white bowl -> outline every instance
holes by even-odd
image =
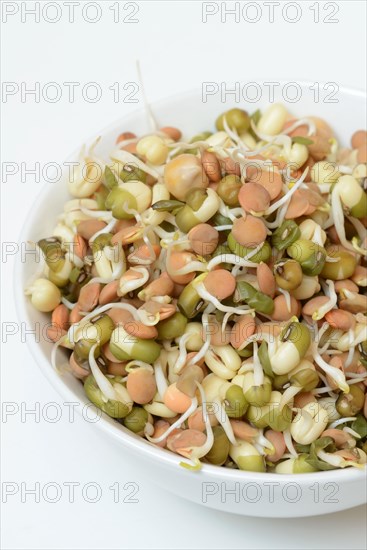
[[[156,447],[130,432],[104,414],[96,424],[105,436],[113,439],[131,454],[131,460],[140,461],[142,468],[149,472],[149,478],[168,490],[196,503],[235,514],[262,517],[297,517],[324,514],[354,507],[365,502],[366,472],[353,468],[299,475],[284,475],[246,472],[205,465],[197,472],[189,471],[179,466],[180,458],[174,454]],[[311,83],[301,83],[302,100],[295,104],[288,104],[289,110],[299,116],[314,115],[323,117],[333,126],[344,145],[348,145],[350,137],[355,130],[360,128],[365,120],[366,99],[364,93],[350,90],[339,90],[337,103],[314,103],[310,89]],[[203,104],[200,91],[194,91],[155,103],[152,107],[159,124],[177,126],[188,136],[213,127],[216,116],[234,105],[222,103],[220,95],[212,96]],[[49,235],[55,224],[56,217],[62,210],[64,202],[69,198],[66,185],[47,184],[31,209],[21,236],[21,242],[34,241]],[[39,342],[27,339],[30,351],[44,374],[53,386],[66,401],[79,401],[83,407],[88,403],[81,383],[70,374],[59,376],[50,365],[51,344],[43,339]],[[15,275],[16,303],[20,320],[34,329],[37,322],[41,327],[49,322],[49,316],[36,311],[21,291],[32,278],[38,267],[35,258],[27,259],[27,263],[17,262]],[[149,131],[145,112],[141,110],[130,114],[98,134],[102,136],[97,152],[107,158],[119,133],[126,130],[133,131],[138,135]],[[265,97],[263,102],[239,105],[251,111],[267,106]],[[279,92],[275,97],[275,101],[284,101]],[[68,160],[76,160],[77,151]]]

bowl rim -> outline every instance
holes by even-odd
[[[367,475],[367,469],[348,468],[299,474],[281,474],[266,472],[262,473],[237,470],[203,463],[201,469],[195,473],[199,482],[205,476],[221,481],[254,482],[262,483],[267,481],[276,482],[281,484],[293,482],[303,486],[317,482],[338,481],[343,483],[361,480]],[[178,475],[187,475],[190,471],[178,465],[185,459],[171,452],[151,444],[142,438],[130,433],[106,414],[102,413],[97,424],[99,430],[108,434],[120,444],[125,445],[133,452],[141,454],[144,459],[148,458],[162,463],[169,468],[174,468]],[[84,406],[90,403],[87,399],[81,400],[52,367],[49,361],[42,355],[40,346],[35,339],[27,339],[26,343],[38,367],[52,386],[62,398],[77,401]],[[25,266],[16,256],[14,266],[14,300],[19,321],[31,324],[31,319],[27,311],[27,298],[23,292],[17,293],[17,289],[22,289],[23,284],[22,275]],[[37,206],[43,204],[48,196],[50,189],[45,182],[32,204],[29,214],[23,224],[17,242],[26,242],[30,232],[36,221],[37,213]],[[153,111],[170,103],[176,103],[181,99],[187,99],[200,96],[201,92],[200,88],[192,88],[185,91],[170,95],[149,103]],[[105,136],[128,118],[143,115],[146,111],[144,106],[126,113],[118,119],[111,122],[98,132],[82,142],[87,144],[95,140],[95,136]],[[367,91],[347,87],[338,87],[341,94],[367,99]],[[77,157],[80,149],[76,149],[66,157],[65,162]],[[303,89],[314,83],[312,81],[296,81]],[[283,79],[278,81],[280,85],[289,82]],[[82,414],[79,406],[77,411]]]

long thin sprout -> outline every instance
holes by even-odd
[[[237,445],[237,442],[234,433],[224,406],[218,398],[212,399],[212,402],[215,416],[219,422],[222,426],[229,440],[233,445]]]
[[[295,191],[300,188],[304,181],[308,173],[309,169],[308,166],[304,171],[301,176],[297,181],[285,195],[270,206],[268,208],[263,215],[267,216],[271,214],[277,210],[278,208],[286,203],[288,203]]]
[[[198,404],[196,396],[194,397],[190,406],[185,413],[182,414],[179,419],[172,424],[162,435],[156,438],[148,437],[148,440],[153,443],[159,443],[168,437],[170,433],[181,426],[197,408]]]

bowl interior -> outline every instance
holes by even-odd
[[[203,103],[201,91],[198,90],[152,104],[152,109],[159,126],[176,126],[183,131],[184,136],[190,137],[203,130],[213,130],[216,117],[223,111],[235,106],[241,107],[252,112],[267,105],[268,101],[260,101],[256,103],[223,103],[219,94],[210,97]],[[300,85],[304,95],[299,102],[286,104],[290,112],[297,116],[313,115],[322,117],[333,127],[343,146],[347,146],[353,132],[361,127],[366,119],[366,101],[364,93],[350,90],[339,90],[337,103],[315,102],[309,88],[312,83],[305,83]],[[43,372],[64,399],[77,400],[83,405],[88,403],[80,382],[67,372],[61,376],[51,368],[50,357],[52,346],[45,338],[47,325],[50,321],[49,316],[36,311],[22,292],[18,292],[16,300],[19,318],[33,329],[37,328],[38,338],[27,342],[33,355]],[[55,184],[47,183],[33,206],[20,238],[21,243],[34,242],[43,237],[49,236],[54,227],[57,216],[62,212],[64,203],[70,199],[66,183],[60,182]],[[180,461],[179,457],[152,445],[136,436],[108,417],[104,415],[97,424],[128,446],[151,457],[176,467]],[[103,136],[96,149],[96,153],[107,160],[109,152],[113,149],[117,135],[123,131],[132,131],[139,135],[150,132],[146,113],[142,110],[130,114],[110,126],[86,142],[91,143],[97,135]],[[25,288],[34,278],[40,267],[39,256],[26,254],[26,261],[17,260],[15,289]],[[204,464],[203,470],[216,474],[221,478],[226,477],[241,476],[252,477],[251,473],[227,470]],[[338,472],[338,476],[362,477],[363,473],[350,469]],[[275,101],[285,102],[279,90],[275,95]],[[74,162],[77,158],[77,151],[66,160]],[[326,471],[323,476],[330,479],[336,474]],[[274,476],[275,474],[260,474],[260,476]],[[62,351],[59,356],[62,361]],[[276,475],[277,481],[281,478]]]

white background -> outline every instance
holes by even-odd
[[[112,2],[100,2],[102,13],[100,21],[94,24],[82,19],[82,1],[75,8],[75,23],[68,23],[68,8],[60,1],[61,20],[53,24],[43,19],[35,24],[34,16],[21,13],[21,3],[31,9],[35,2],[2,2],[2,80],[30,87],[39,81],[42,90],[47,82],[56,81],[62,88],[62,98],[54,104],[41,97],[38,103],[29,95],[22,101],[20,92],[3,98],[2,162],[23,163],[29,168],[36,163],[60,162],[87,138],[117,118],[142,105],[113,101],[112,84],[136,81],[135,59],[140,59],[146,91],[151,101],[209,82],[248,82],[259,77],[269,81],[302,79],[317,82],[335,82],[339,85],[364,89],[366,85],[365,29],[366,5],[363,1],[336,2],[339,12],[332,17],[340,22],[327,23],[323,20],[332,10],[320,3],[320,23],[314,23],[315,13],[309,9],[313,2],[298,2],[302,18],[295,24],[284,21],[280,7],[276,7],[273,23],[269,22],[269,9],[261,1],[262,15],[257,23],[235,22],[231,15],[222,24],[219,13],[202,22],[202,2],[139,2],[138,23],[121,22],[133,9],[121,10],[119,23],[113,22]],[[142,477],[138,467],[124,456],[123,450],[106,441],[96,429],[77,414],[71,423],[60,398],[41,375],[19,334],[6,336],[10,323],[16,323],[12,283],[13,257],[3,258],[2,307],[3,349],[2,372],[2,402],[15,402],[19,410],[39,404],[41,415],[39,423],[30,415],[23,419],[20,412],[2,419],[2,482],[14,482],[19,489],[2,507],[2,545],[3,549],[136,548],[300,548],[364,548],[366,543],[365,506],[334,515],[298,520],[266,520],[227,515],[186,502],[159,489]],[[23,180],[20,172],[2,183],[2,242],[17,242],[22,223],[44,182],[29,175]],[[23,481],[29,488],[35,483],[57,482],[63,489],[61,500],[53,505],[43,499],[38,503],[29,495],[21,502],[20,485]],[[110,486],[132,482],[139,484],[138,503],[115,503]],[[79,91],[84,84],[94,81],[100,85],[103,97],[96,103],[87,102]],[[103,496],[98,503],[88,503],[83,498],[81,489],[88,482],[98,483]],[[59,403],[62,419],[54,424],[46,420],[54,412],[44,407],[51,402]],[[64,82],[79,82],[74,103],[70,102]],[[80,482],[75,491],[75,503],[69,503],[66,482]],[[4,4],[20,8],[17,13],[5,19]],[[56,13],[51,6],[44,17],[54,19]],[[94,18],[96,12],[91,8],[86,17]],[[256,12],[248,12],[248,19],[254,19]],[[130,491],[121,492],[121,501]],[[291,9],[286,16],[295,18]]]

